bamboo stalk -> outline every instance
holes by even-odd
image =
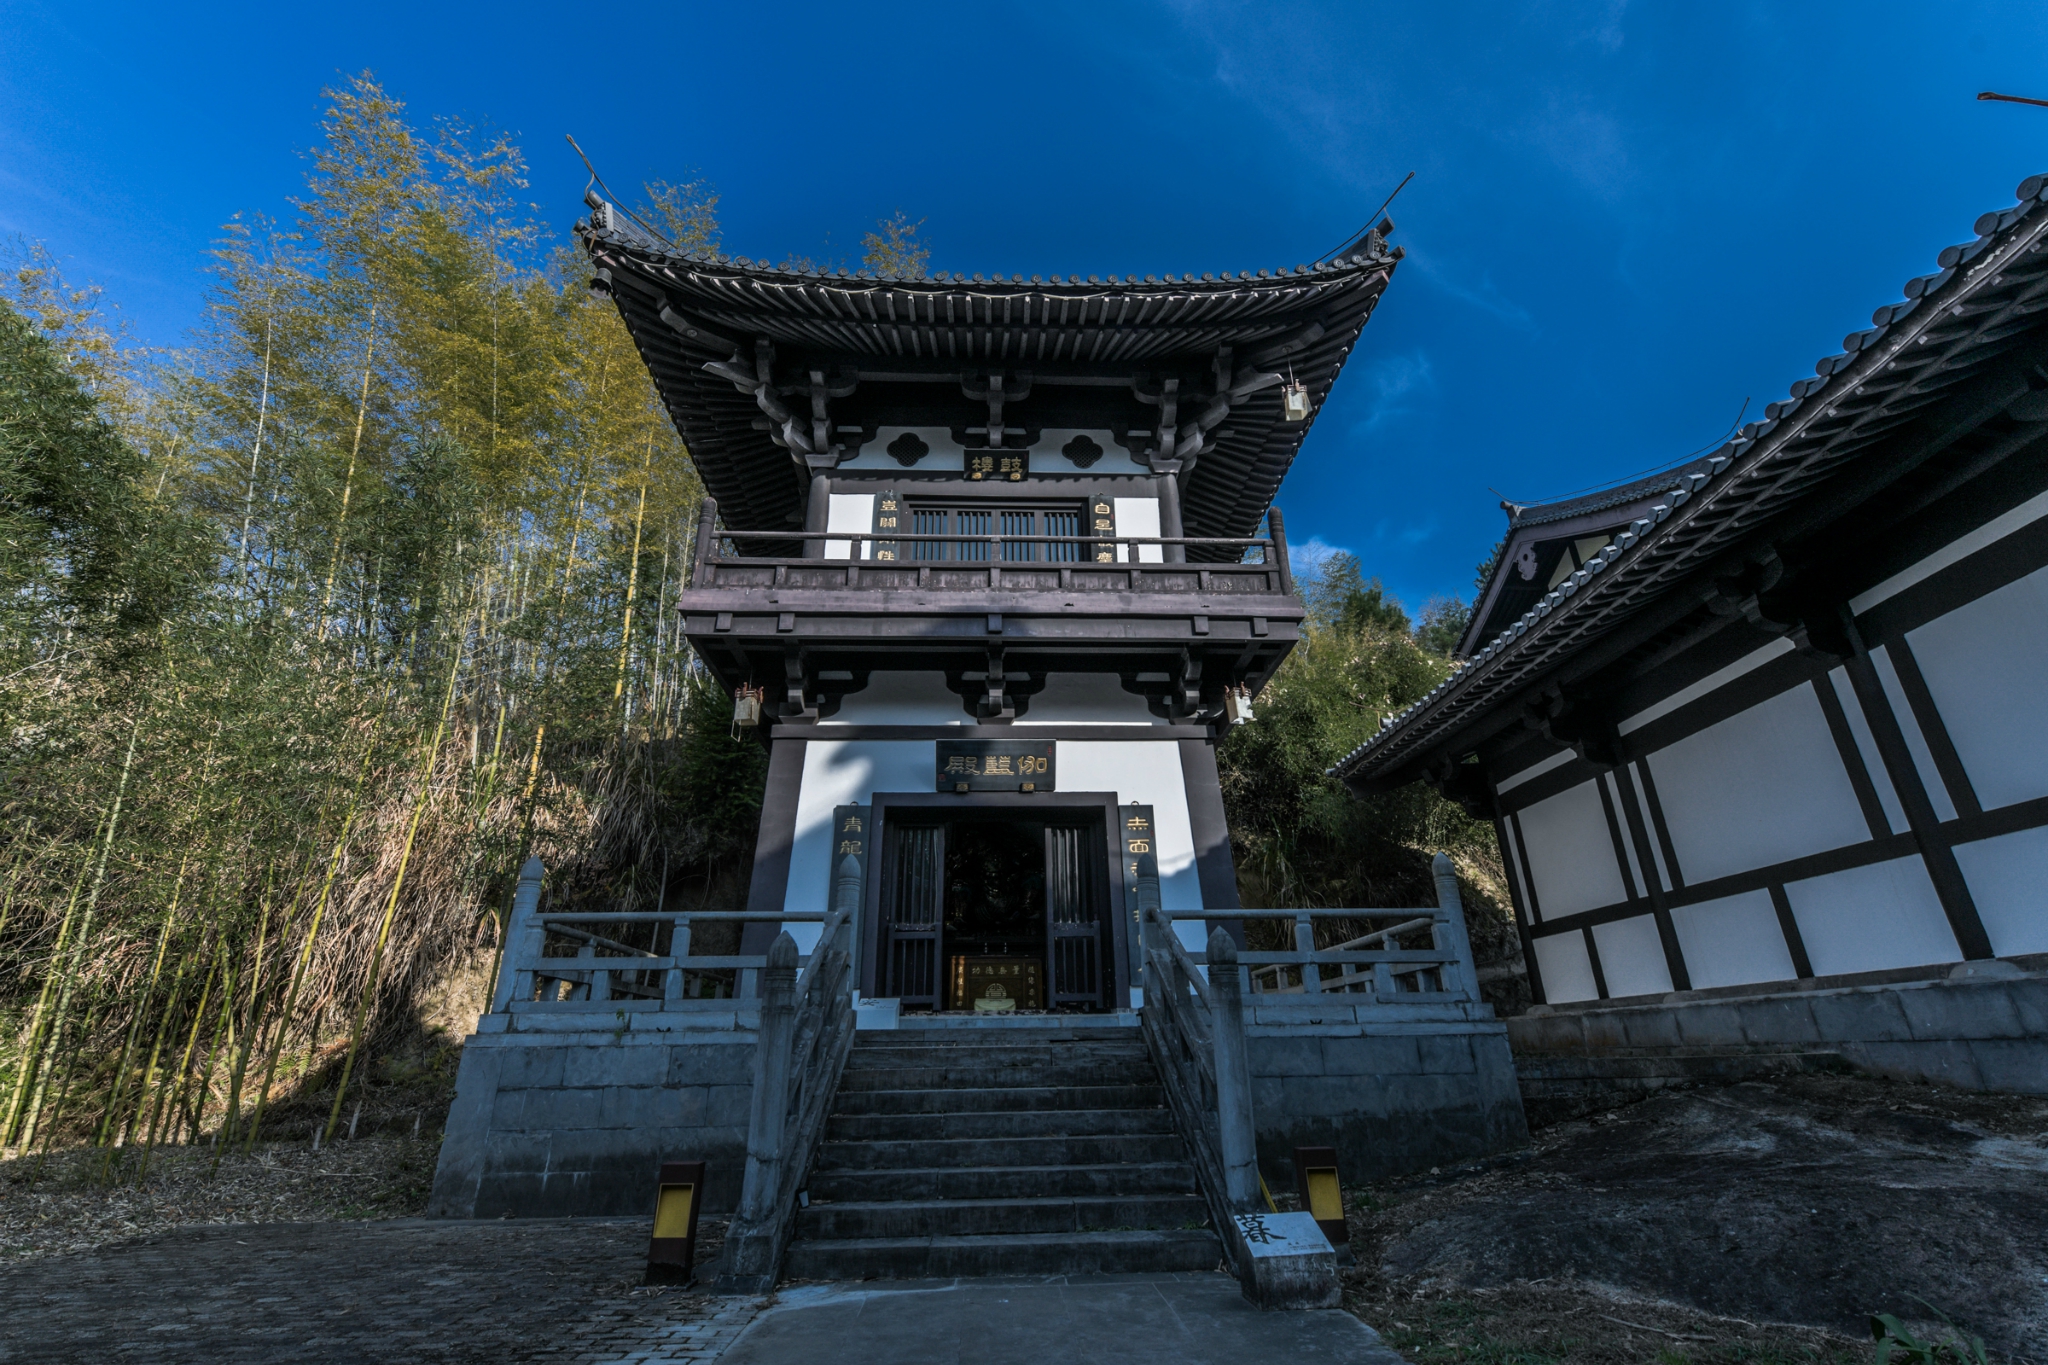
[[[285,1044],[300,988],[335,884],[355,821],[359,812],[374,750],[374,731],[367,739],[354,793],[335,841],[328,871],[306,933],[283,1004],[274,1042],[269,1054],[247,1140],[250,1150],[258,1139],[279,1056]]]
[[[189,858],[181,858],[171,903],[162,926],[149,980],[141,1001],[133,1012],[123,1049],[115,1069],[114,1078],[100,1126],[95,1134],[94,1144],[103,1146],[107,1144],[114,1120],[125,1095],[128,1066],[142,1023],[155,992],[176,921],[178,903]]]
[[[214,1166],[217,1171],[220,1155],[233,1140],[239,1121],[239,1108],[242,1084],[251,1047],[260,1030],[263,972],[275,883],[276,862],[273,858],[266,874],[266,885],[259,924],[259,931],[250,974],[247,1022],[241,1033],[241,1044],[232,1066],[220,1144],[216,1149]]]
[[[371,383],[377,306],[373,300],[369,315],[369,335],[366,341],[363,375],[353,439],[321,606],[317,641],[324,643],[327,633],[329,615],[337,573],[343,533],[349,510],[354,474],[356,470],[367,409],[367,397]]]
[[[358,1054],[365,1020],[379,982],[384,954],[421,820],[432,791],[431,779],[457,688],[464,655],[466,632],[458,632],[453,647],[448,679],[440,716],[419,770],[419,788],[371,960],[369,975],[355,1013],[349,1047],[325,1135],[331,1141]]]
[[[259,413],[252,453],[252,457],[243,506],[243,517],[238,555],[241,591],[246,594],[248,577],[249,541],[252,519],[254,494],[268,405],[272,357],[274,313],[265,318],[265,345]]]
[[[643,467],[636,514],[620,652],[613,699],[617,701],[623,698],[627,665],[629,657],[642,532],[655,435],[650,428]]]

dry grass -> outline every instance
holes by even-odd
[[[423,1212],[438,1154],[438,1133],[423,1138],[381,1137],[335,1143],[316,1153],[305,1140],[261,1144],[252,1156],[237,1151],[222,1156],[216,1169],[213,1151],[206,1147],[158,1148],[138,1179],[141,1148],[115,1150],[109,1179],[106,1150],[82,1147],[0,1161],[0,1264],[83,1252],[182,1226],[368,1219],[415,1216]]]

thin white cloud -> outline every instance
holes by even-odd
[[[1435,391],[1435,378],[1428,354],[1422,350],[1376,358],[1361,375],[1371,392],[1370,409],[1366,417],[1353,428],[1356,435],[1367,434],[1406,414],[1416,406],[1414,400]]]

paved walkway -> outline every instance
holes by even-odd
[[[640,1287],[647,1233],[645,1221],[510,1220],[489,1222],[395,1220],[387,1222],[236,1225],[186,1228],[85,1254],[0,1265],[0,1361],[54,1365],[58,1362],[218,1362],[346,1362],[350,1365],[425,1362],[559,1362],[564,1365],[692,1365],[715,1360],[755,1315],[759,1302]]]
[[[1366,1326],[1344,1311],[1263,1313],[1244,1300],[1234,1279],[1219,1273],[1079,1276],[1054,1279],[985,1279],[916,1283],[804,1286],[783,1290],[721,1359],[721,1365],[790,1365],[794,1362],[849,1360],[865,1365],[1060,1365],[1075,1361],[1114,1360],[1120,1365],[1240,1365],[1264,1361],[1328,1362],[1334,1365],[1402,1365],[1402,1359]]]
[[[845,1359],[868,1365],[1058,1365],[1079,1359],[1114,1359],[1123,1365],[1267,1360],[1400,1365],[1372,1331],[1344,1312],[1262,1314],[1243,1301],[1234,1281],[1220,1273],[796,1286],[765,1299],[643,1288],[646,1221],[514,1220],[489,1222],[395,1221],[189,1227],[84,1254],[0,1265],[0,1362],[249,1365],[557,1362],[561,1365],[769,1365]]]

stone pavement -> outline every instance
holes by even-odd
[[[1051,1365],[1112,1354],[1121,1365],[1276,1359],[1400,1365],[1372,1331],[1344,1312],[1262,1314],[1243,1301],[1233,1279],[1213,1273],[798,1285],[765,1299],[641,1287],[646,1220],[407,1221],[191,1226],[86,1253],[0,1265],[0,1362],[249,1365],[554,1362],[560,1365],[761,1365],[854,1358],[864,1365]]]
[[[1206,1365],[1210,1362],[1329,1362],[1334,1365],[1404,1365],[1371,1329],[1344,1311],[1263,1313],[1244,1300],[1234,1279],[1219,1272],[811,1285],[783,1289],[722,1358],[721,1365],[791,1365],[795,1362],[850,1360],[865,1365],[1061,1365],[1074,1361],[1114,1360],[1120,1365]]]
[[[644,1218],[622,1221],[520,1220],[453,1222],[419,1220],[189,1227],[84,1254],[0,1265],[0,1362],[211,1362],[329,1362],[370,1365],[392,1362],[558,1362],[562,1365],[661,1365],[713,1361],[757,1313],[760,1301],[639,1287],[648,1231]]]

